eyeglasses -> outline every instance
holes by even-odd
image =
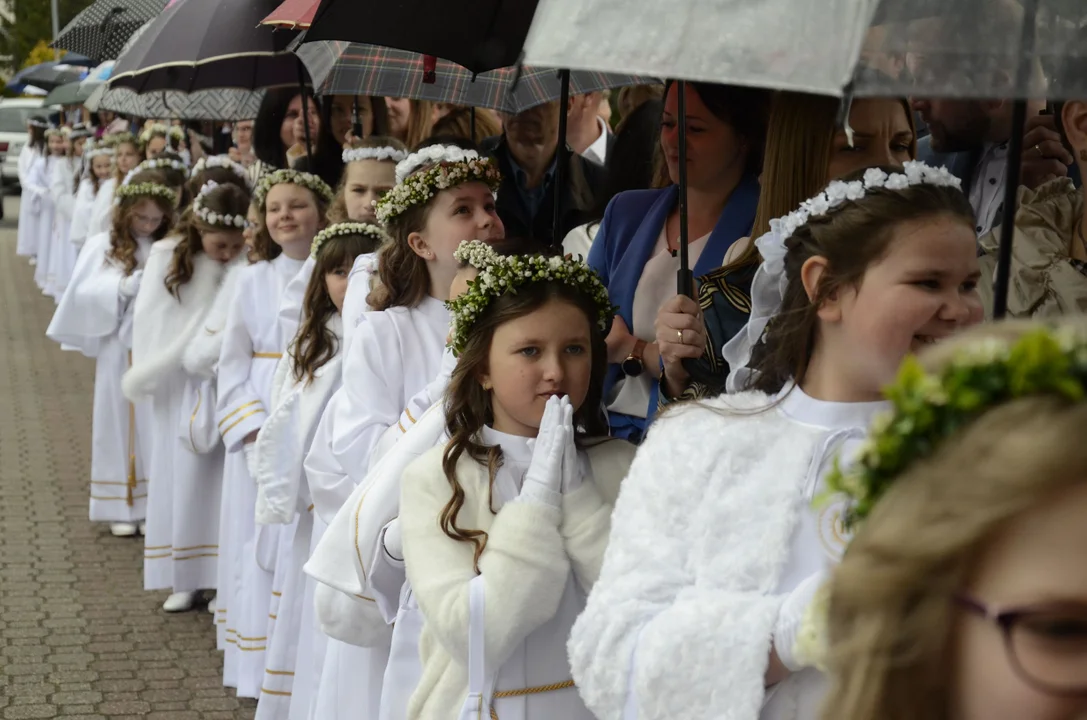
[[[1004,610],[990,607],[968,596],[957,596],[956,601],[962,608],[998,626],[1002,632],[1008,660],[1019,676],[1030,685],[1047,694],[1066,696],[1087,696],[1087,603],[1056,603]]]

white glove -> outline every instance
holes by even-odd
[[[255,481],[258,475],[256,442],[243,444],[243,451],[245,458],[247,470],[251,478]]]
[[[808,608],[817,592],[827,579],[826,571],[820,570],[804,580],[788,594],[781,606],[773,631],[773,640],[774,650],[784,666],[794,673],[806,666],[797,658],[796,645]]]
[[[565,495],[578,489],[583,484],[583,473],[578,451],[575,441],[575,432],[571,422],[570,431],[567,436],[563,454],[563,463],[561,493]],[[562,399],[570,409],[572,419],[572,408],[567,397]]]
[[[533,454],[518,500],[535,504],[561,509],[561,489],[564,451],[568,434],[572,433],[572,409],[567,398],[551,397],[546,404],[538,434],[533,445]]]
[[[139,290],[142,278],[143,270],[138,269],[122,279],[119,286],[119,292],[121,297],[127,299],[135,297]]]
[[[386,525],[383,535],[383,546],[386,554],[395,560],[399,561],[403,561],[403,552],[401,531],[398,518],[394,518],[390,523]]]

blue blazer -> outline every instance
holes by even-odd
[[[663,189],[635,190],[619,193],[609,203],[591,248],[587,263],[596,271],[607,288],[611,302],[619,307],[618,315],[624,320],[629,328],[633,328],[633,302],[636,288],[669,214],[678,202],[678,187],[674,185]],[[750,234],[759,198],[759,185],[756,177],[750,174],[742,180],[731,196],[693,270],[695,277],[704,275],[717,268],[729,247],[737,240]],[[611,413],[609,420],[615,435],[623,437],[640,437],[657,408],[657,385],[655,381],[645,419]],[[605,384],[605,397],[609,394],[621,375],[620,366],[613,364],[609,368]]]

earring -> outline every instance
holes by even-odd
[[[486,391],[490,391],[492,388],[492,384],[488,381],[483,381],[481,384],[483,389]]]

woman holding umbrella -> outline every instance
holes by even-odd
[[[354,136],[355,113],[357,108],[357,120],[362,139],[374,135],[385,135],[388,130],[388,117],[383,99],[363,96],[335,95],[322,98],[320,108],[320,124],[317,132],[316,147],[311,155],[298,158],[292,165],[296,169],[316,174],[332,187],[336,187],[340,181],[344,167],[341,157],[350,137]],[[302,134],[304,143],[304,135],[296,130],[295,136]],[[295,125],[302,125],[299,117]]]
[[[285,169],[289,167],[288,152],[296,143],[294,130],[295,122],[302,117],[303,109],[302,96],[295,88],[268,90],[261,104],[253,129],[252,149],[257,159],[250,168],[250,178],[254,184],[263,175],[277,169]],[[316,127],[317,119],[315,115],[311,120],[311,127]],[[312,114],[315,108],[310,102],[309,109]]]

